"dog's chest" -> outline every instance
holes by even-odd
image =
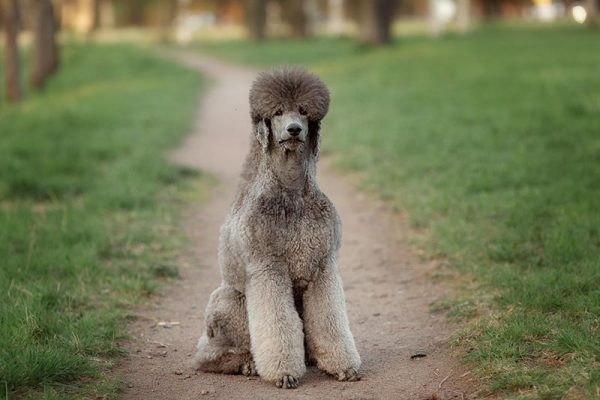
[[[295,283],[302,285],[303,282],[311,282],[323,261],[333,249],[334,228],[328,224],[328,220],[319,220],[312,216],[309,218],[305,218],[298,220],[294,218],[287,218],[286,226],[281,233],[285,239],[282,243],[282,256],[286,261],[290,274]]]
[[[261,243],[268,256],[286,265],[295,284],[299,285],[312,280],[325,259],[337,249],[339,237],[339,224],[337,215],[332,205],[326,197],[322,195],[302,198],[268,197],[260,198],[258,210],[250,222],[252,226],[251,230],[255,240]]]

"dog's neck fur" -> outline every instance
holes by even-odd
[[[233,204],[234,208],[241,208],[248,196],[255,197],[269,192],[271,196],[282,197],[286,208],[297,209],[296,200],[304,198],[307,193],[320,191],[316,180],[316,167],[317,157],[309,148],[299,149],[295,152],[286,152],[276,144],[271,143],[269,149],[265,152],[258,140],[252,137],[249,152],[245,161],[237,194]]]
[[[295,152],[286,152],[273,143],[266,153],[255,138],[251,143],[249,152],[244,165],[237,197],[236,205],[244,199],[252,186],[258,185],[261,191],[269,190],[273,193],[280,193],[284,191],[290,193],[303,194],[318,187],[316,180],[316,158],[308,148],[299,149]]]
[[[286,150],[280,147],[270,148],[270,150],[267,154],[263,154],[260,167],[260,171],[264,174],[271,177],[271,184],[287,191],[294,192],[305,192],[316,186],[316,161],[308,149],[302,148],[292,151]]]

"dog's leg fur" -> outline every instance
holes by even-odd
[[[359,370],[361,363],[349,326],[342,283],[335,259],[331,259],[320,271],[315,281],[310,283],[304,294],[304,325],[309,357],[317,363],[318,368],[342,380],[354,381],[360,379]]]
[[[282,265],[261,263],[250,267],[246,285],[247,306],[252,352],[258,374],[265,380],[275,382],[278,387],[287,388],[295,388],[306,371],[302,322],[294,306],[292,282],[286,267]]]
[[[245,296],[234,288],[222,286],[212,293],[206,310],[206,331],[199,340],[197,353],[194,360],[194,367],[205,372],[213,372],[231,374],[241,373],[245,375],[256,375],[256,373],[250,352],[250,341],[246,313]]]

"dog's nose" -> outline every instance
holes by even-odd
[[[292,124],[288,125],[286,129],[289,134],[294,137],[298,136],[301,132],[302,130],[302,126],[296,123],[290,123]]]

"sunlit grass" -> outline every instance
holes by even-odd
[[[174,228],[176,199],[183,188],[198,190],[200,173],[170,165],[166,160],[166,149],[173,147],[188,130],[200,81],[197,75],[131,46],[72,44],[62,48],[62,68],[41,93],[29,95],[24,104],[0,106],[0,313],[0,389],[10,397],[72,398],[112,396],[118,384],[103,374],[122,352],[117,340],[124,338],[124,319],[127,309],[143,296],[156,291],[158,278],[178,276],[173,252],[182,238]]]
[[[331,113],[323,124],[324,149],[335,154],[341,168],[362,173],[364,186],[373,189],[408,214],[414,228],[427,234],[421,244],[431,257],[447,260],[455,269],[475,277],[477,287],[434,307],[471,322],[457,340],[471,349],[467,356],[487,390],[506,398],[559,399],[570,387],[578,385],[591,396],[599,396],[600,378],[600,73],[600,34],[573,27],[507,28],[498,25],[464,37],[450,36],[437,40],[415,37],[398,39],[392,47],[370,51],[345,41],[319,40],[315,46],[289,41],[250,47],[237,42],[200,46],[200,50],[260,66],[283,63],[303,63],[322,75],[332,91]]]

